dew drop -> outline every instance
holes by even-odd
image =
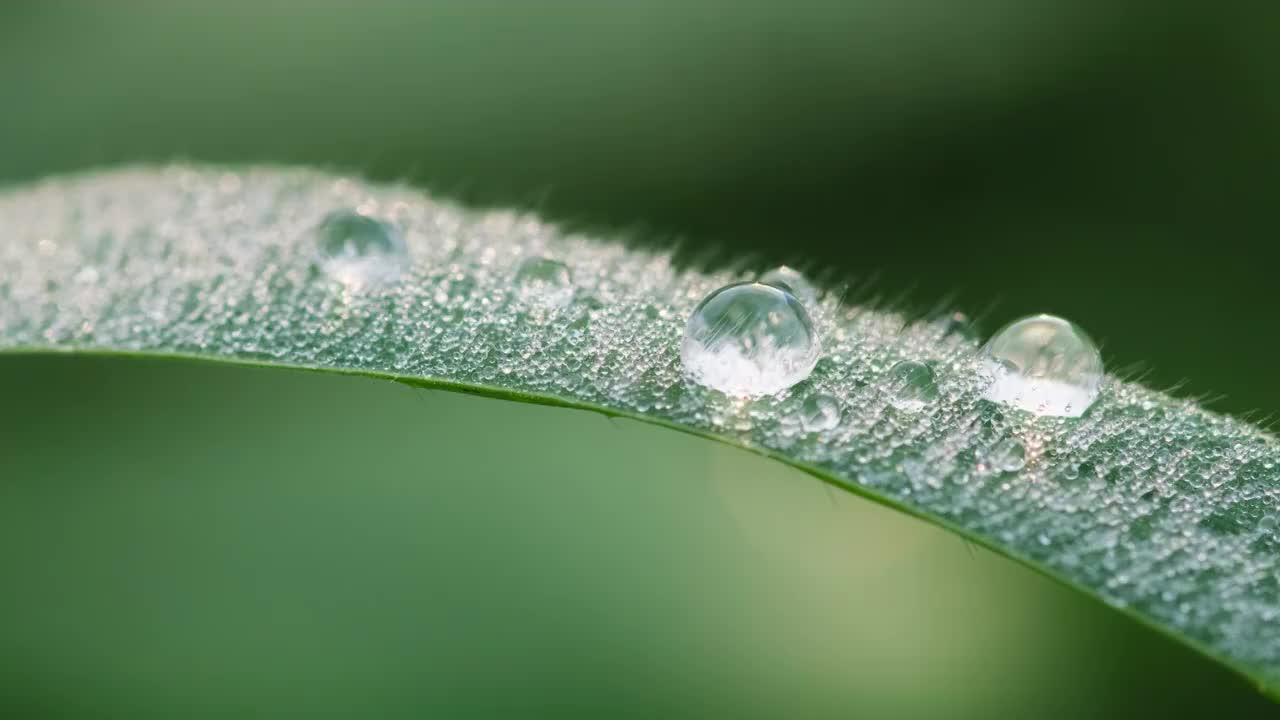
[[[681,360],[686,371],[694,381],[730,395],[748,397],[778,393],[807,378],[815,366],[820,350],[810,317],[797,299],[789,293],[772,285],[748,282],[725,286],[711,293],[695,308],[686,326],[681,351]]]
[[[1026,452],[1024,446],[1017,440],[1013,438],[1006,438],[994,446],[991,450],[988,458],[991,466],[1003,472],[1014,472],[1022,469],[1026,463]]]
[[[806,398],[801,407],[801,425],[806,432],[821,432],[833,429],[841,422],[842,410],[839,401],[827,394],[819,393]]]
[[[349,210],[331,212],[317,227],[315,233],[319,264],[331,276],[348,285],[360,285],[391,281],[398,277],[408,263],[407,247],[398,233],[385,223]]]
[[[83,285],[93,285],[99,282],[100,274],[94,266],[86,266],[77,272],[73,277],[73,282]]]
[[[780,288],[789,293],[803,303],[815,303],[818,297],[818,292],[803,274],[796,269],[783,265],[768,271],[760,276],[758,282]]]
[[[1049,315],[1037,315],[1015,321],[998,332],[983,348],[984,371],[991,376],[985,394],[988,399],[1042,416],[1080,417],[1097,399],[1103,375],[1103,364],[1097,347],[1081,329],[1064,319]]]
[[[574,290],[571,271],[563,262],[544,257],[535,256],[527,258],[521,262],[516,272],[514,281],[517,293],[521,301],[531,306],[543,308],[554,308],[567,306],[573,300]]]
[[[905,360],[895,364],[890,370],[891,380],[891,403],[898,409],[905,412],[918,412],[938,399],[939,394],[933,370],[926,364],[909,360]]]
[[[930,317],[930,322],[941,331],[944,336],[957,336],[975,342],[980,339],[978,328],[976,321],[965,313],[958,311],[949,311],[936,314]]]

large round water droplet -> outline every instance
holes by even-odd
[[[783,265],[768,271],[760,276],[758,282],[777,287],[791,294],[803,303],[812,303],[816,301],[818,296],[817,291],[804,275],[796,269]]]
[[[934,372],[927,364],[908,360],[899,362],[890,368],[891,402],[897,409],[907,412],[918,412],[938,399],[939,395]]]
[[[385,223],[349,210],[340,210],[329,214],[316,228],[315,233],[319,263],[326,272],[343,283],[353,285],[390,281],[398,277],[408,263],[407,247],[398,233]]]
[[[1049,315],[1036,315],[1019,320],[1000,330],[985,346],[983,352],[985,370],[992,378],[984,394],[988,399],[1043,416],[1077,417],[1083,414],[1097,398],[1103,375],[1103,365],[1097,346],[1081,329],[1064,319]]]
[[[565,264],[556,260],[538,256],[523,259],[517,270],[514,280],[518,296],[524,303],[537,307],[549,308],[566,306],[572,301],[574,294],[571,272]]]
[[[798,300],[789,293],[777,287],[760,283],[740,283],[721,288],[708,295],[695,309],[686,326],[680,357],[687,373],[697,382],[730,395],[750,397],[777,393],[807,378],[816,364],[820,348],[809,316]]]
[[[840,423],[842,415],[842,409],[838,400],[828,394],[818,393],[805,399],[801,407],[801,425],[806,432],[823,432],[834,428]]]

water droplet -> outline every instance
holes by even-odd
[[[841,422],[842,410],[840,403],[833,397],[826,394],[820,393],[807,397],[801,406],[801,424],[806,432],[823,432],[834,428]]]
[[[1006,438],[992,448],[989,455],[989,464],[996,469],[1005,472],[1014,472],[1023,468],[1026,463],[1026,452],[1024,446],[1017,440],[1013,438]]]
[[[977,324],[972,318],[963,312],[955,311],[937,313],[930,317],[930,323],[939,328],[944,336],[958,336],[971,341],[977,341],[980,337]]]
[[[939,393],[933,371],[927,364],[906,360],[897,363],[890,369],[891,381],[891,403],[898,409],[905,412],[918,412],[938,399]]]
[[[1083,414],[1097,398],[1103,375],[1103,364],[1097,347],[1081,329],[1066,320],[1048,315],[1037,315],[1018,320],[999,331],[983,349],[985,371],[992,377],[985,393],[988,399],[1043,416],[1077,417]]]
[[[523,302],[534,307],[553,308],[566,306],[572,301],[575,291],[572,281],[572,275],[568,267],[562,262],[548,258],[536,256],[527,258],[521,262],[515,275],[515,282],[518,295]]]
[[[407,247],[398,233],[385,223],[349,210],[340,210],[329,214],[317,227],[315,233],[320,266],[333,277],[347,285],[362,285],[393,280],[398,277],[408,263]]]
[[[96,268],[92,266],[86,266],[76,273],[73,278],[73,282],[83,285],[93,285],[99,282],[100,274]]]
[[[768,271],[760,276],[758,282],[780,288],[791,294],[803,303],[811,304],[817,301],[818,293],[816,289],[801,272],[790,267],[783,265]]]
[[[774,286],[758,283],[740,283],[721,288],[708,295],[695,309],[686,326],[681,351],[681,359],[687,373],[697,382],[730,395],[750,397],[777,393],[807,378],[816,364],[820,349],[810,318],[800,302],[792,295]]]

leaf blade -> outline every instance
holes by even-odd
[[[1280,565],[1276,560],[1280,448],[1260,429],[1111,377],[1097,405],[1081,420],[1035,419],[984,402],[974,369],[975,342],[889,311],[842,305],[829,293],[812,307],[825,340],[824,357],[811,379],[779,397],[743,403],[690,384],[682,376],[677,351],[683,320],[701,296],[746,274],[689,272],[674,267],[668,255],[565,233],[528,215],[470,212],[407,188],[376,186],[304,170],[169,167],[134,169],[55,180],[0,195],[0,352],[83,352],[157,355],[352,373],[430,387],[618,414],[748,448],[870,499],[935,523],[1088,593],[1243,673],[1264,688],[1275,688],[1280,671]],[[383,217],[400,228],[412,256],[412,269],[397,282],[362,288],[336,281],[318,268],[310,229],[330,211],[346,206]],[[567,307],[538,307],[514,289],[518,263],[532,255],[556,258],[572,268],[578,298]],[[885,371],[902,358],[932,363],[938,371],[942,399],[918,415],[893,408]],[[808,434],[796,423],[803,398],[819,390],[841,401],[845,419],[834,431]],[[1017,471],[1002,471],[987,462],[995,447],[1012,438],[1024,446],[1029,462]]]

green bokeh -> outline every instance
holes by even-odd
[[[859,2],[748,0],[596,2],[590,0],[312,3],[260,0],[250,3],[10,3],[0,6],[0,183],[93,165],[182,157],[212,161],[313,163],[417,184],[475,203],[535,207],[558,219],[664,241],[681,237],[691,256],[714,244],[726,253],[807,262],[840,276],[877,277],[870,291],[928,306],[950,292],[966,310],[988,313],[987,332],[1020,313],[1051,311],[1076,320],[1104,345],[1112,368],[1143,366],[1155,386],[1187,381],[1185,393],[1227,395],[1213,406],[1232,412],[1280,412],[1280,384],[1273,379],[1273,274],[1280,223],[1273,198],[1280,179],[1280,69],[1272,32],[1280,4],[1083,0],[867,0]]]
[[[1275,707],[1228,672],[1101,605],[928,525],[841,493],[757,456],[666,430],[587,413],[418,390],[376,380],[181,362],[13,357],[0,359],[0,448],[0,638],[0,714],[16,717],[247,714],[611,717],[1134,717],[1264,716]]]

